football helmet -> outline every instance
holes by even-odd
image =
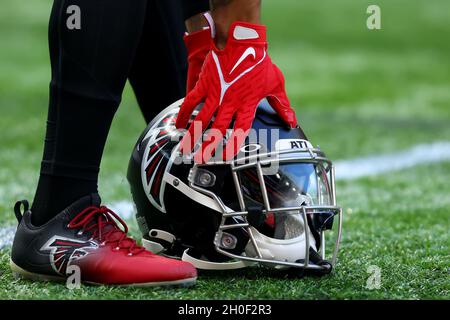
[[[341,237],[342,223],[342,209],[336,205],[333,164],[321,150],[313,147],[300,127],[292,129],[286,126],[264,99],[257,108],[252,130],[237,155],[232,161],[212,160],[201,164],[190,161],[179,152],[179,144],[182,134],[174,127],[182,99],[165,109],[148,125],[135,146],[129,164],[127,176],[136,208],[136,218],[143,237],[143,245],[153,252],[179,258],[190,262],[199,269],[234,269],[260,264],[282,269],[291,267],[314,270],[320,273],[329,273],[335,263]],[[330,260],[325,260],[326,233],[333,233],[334,242],[330,237],[327,242],[335,246]],[[337,219],[337,228],[332,229]],[[191,119],[201,107],[200,104]]]

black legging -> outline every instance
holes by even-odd
[[[185,95],[186,79],[186,55],[183,39],[185,14],[190,15],[207,9],[207,0],[54,0],[49,26],[49,42],[52,74],[47,129],[40,179],[33,206],[36,215],[56,214],[72,201],[87,193],[96,191],[100,163],[108,132],[114,115],[120,103],[125,83],[129,79],[147,123],[166,106]],[[66,9],[73,5],[80,7],[81,29],[68,29],[67,20],[71,15]],[[134,124],[144,127],[143,123]]]

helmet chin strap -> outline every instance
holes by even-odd
[[[172,234],[166,231],[157,229],[152,229],[147,233],[150,238],[162,240],[171,245],[173,244],[176,239],[176,237]],[[156,254],[164,253],[163,252],[167,250],[166,249],[163,245],[158,242],[152,241],[145,238],[143,238],[142,241],[144,248]]]
[[[182,256],[182,261],[190,262],[194,266],[199,269],[210,270],[230,270],[244,268],[255,264],[256,263],[241,260],[239,261],[227,262],[219,263],[195,258],[189,255],[188,252],[189,249],[186,249]]]
[[[268,237],[261,233],[255,228],[251,227],[252,234],[258,247],[263,259],[281,261],[295,262],[300,259],[305,259],[306,253],[305,249],[310,250],[306,246],[305,233],[297,238],[282,240],[284,239],[276,239]],[[250,241],[245,248],[245,253],[249,256],[256,256],[256,253],[252,243]],[[310,241],[309,246],[315,250],[316,250],[316,244],[313,236],[308,226],[307,230]]]

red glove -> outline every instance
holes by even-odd
[[[272,62],[267,53],[266,30],[265,26],[239,22],[235,22],[230,27],[227,43],[224,50],[218,50],[213,44],[211,53],[206,57],[199,79],[195,87],[186,97],[177,118],[176,125],[178,129],[186,127],[193,112],[200,102],[205,101],[203,106],[181,142],[181,152],[190,153],[197,141],[202,137],[202,133],[208,126],[213,116],[217,112],[213,123],[203,144],[201,152],[196,152],[195,161],[202,163],[208,161],[225,134],[233,119],[235,120],[233,133],[227,141],[223,159],[228,160],[235,156],[252,126],[257,106],[262,99],[267,98],[271,105],[288,126],[295,127],[297,124],[295,113],[291,108],[285,91],[284,78],[281,72]]]
[[[212,41],[210,27],[201,31],[185,35],[184,38],[185,45],[187,49],[188,55],[188,64],[187,87],[187,93],[189,93],[195,86],[198,80],[201,69],[207,55],[211,49]]]

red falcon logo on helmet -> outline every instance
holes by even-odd
[[[162,187],[163,183],[163,175],[167,166],[169,163],[168,159],[164,156],[164,152],[170,151],[172,146],[178,142],[172,141],[171,137],[177,131],[175,127],[176,115],[172,113],[166,116],[160,121],[155,124],[148,132],[145,138],[149,140],[145,156],[146,161],[143,164],[143,174],[142,179],[143,183],[146,187],[146,194],[152,204],[157,208],[163,212],[165,212],[164,205],[162,200],[164,187]]]

